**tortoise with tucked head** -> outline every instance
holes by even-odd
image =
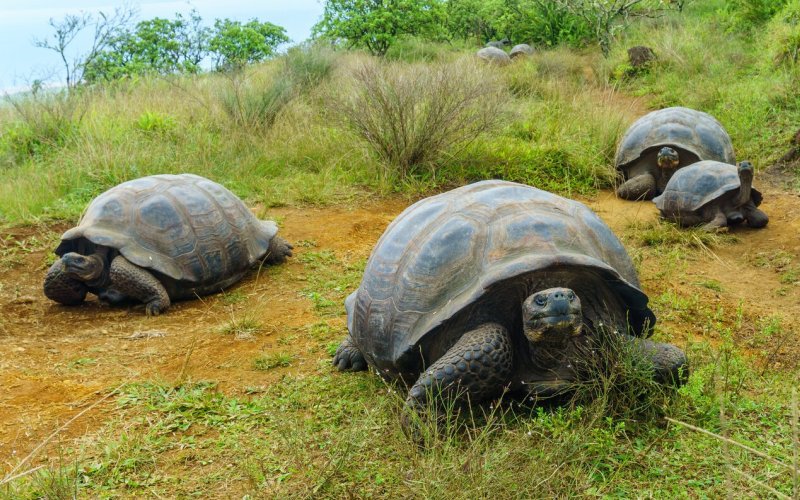
[[[505,51],[500,48],[489,46],[491,47],[484,47],[476,52],[477,57],[489,63],[500,65],[504,65],[511,62],[509,55]]]
[[[147,315],[156,315],[166,310],[174,300],[185,299],[217,292],[237,282],[256,262],[281,263],[291,254],[292,246],[277,235],[275,222],[258,220],[238,197],[222,186],[196,174],[148,176],[123,183],[101,194],[90,203],[77,226],[64,233],[55,253],[60,257],[49,269],[44,282],[44,293],[48,298],[66,305],[76,305],[84,301],[88,292],[116,304],[131,299],[145,303]]]
[[[612,231],[585,205],[532,187],[505,181],[482,181],[422,200],[406,209],[391,223],[372,251],[359,288],[346,299],[349,335],[338,348],[333,361],[339,370],[365,370],[369,365],[387,380],[400,380],[412,386],[405,404],[414,409],[424,406],[431,389],[441,390],[461,402],[478,402],[500,395],[506,387],[525,396],[542,397],[563,393],[577,381],[576,360],[590,352],[594,340],[605,334],[619,335],[634,344],[653,361],[656,377],[663,382],[680,382],[687,360],[679,348],[646,340],[656,322],[629,256]]]
[[[509,54],[510,59],[515,59],[519,57],[528,56],[533,55],[533,49],[530,45],[526,44],[518,44],[513,47]]]
[[[671,178],[662,194],[653,200],[663,217],[685,227],[703,224],[705,230],[716,230],[744,222],[750,227],[759,228],[766,226],[768,222],[768,216],[758,208],[763,198],[761,193],[752,186],[754,172],[750,162],[744,161],[737,166],[714,161],[701,161],[678,171]]]
[[[618,145],[616,155],[615,164],[624,182],[617,188],[618,197],[630,200],[649,200],[662,192],[670,178],[678,169],[701,160],[714,160],[735,165],[735,157],[730,137],[719,122],[709,114],[683,107],[672,107],[652,112],[638,119],[625,133]]]

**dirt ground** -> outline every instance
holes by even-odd
[[[187,376],[194,380],[214,380],[225,393],[243,393],[253,387],[264,386],[288,374],[311,371],[328,355],[320,350],[319,341],[309,337],[308,326],[321,322],[311,299],[301,293],[312,270],[300,257],[305,252],[327,249],[344,260],[364,259],[389,222],[408,204],[404,200],[390,199],[355,207],[269,209],[268,215],[281,222],[281,234],[296,245],[295,256],[279,271],[255,272],[227,293],[175,304],[166,315],[147,318],[142,307],[113,308],[92,300],[79,307],[64,307],[48,301],[40,290],[52,246],[46,247],[67,226],[14,228],[2,239],[5,256],[0,262],[0,476],[11,468],[49,435],[121,383],[151,379],[173,381]],[[764,230],[736,229],[739,242],[691,251],[675,279],[664,281],[662,257],[646,251],[640,263],[642,286],[652,297],[671,291],[680,296],[693,297],[730,311],[740,308],[751,323],[753,336],[758,332],[757,318],[781,317],[784,334],[770,361],[779,365],[792,363],[799,351],[797,319],[800,315],[800,196],[775,187],[765,189],[763,209],[772,219]],[[585,201],[620,235],[630,235],[632,224],[657,220],[654,204],[618,201],[610,191]],[[87,433],[111,416],[114,407],[111,398],[77,418],[58,434],[62,442]],[[675,343],[714,335],[689,318],[676,315],[659,319]],[[261,353],[289,351],[297,360],[289,367],[266,371],[253,370],[252,360]],[[257,336],[240,336],[222,333],[220,328],[236,319],[253,316],[264,328]],[[341,315],[323,319],[337,337],[346,330]],[[696,286],[698,282],[718,283],[710,288]],[[50,232],[49,239],[41,237],[41,231]]]

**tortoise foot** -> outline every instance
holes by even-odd
[[[351,337],[348,335],[339,346],[334,356],[333,364],[340,371],[362,371],[367,369],[367,363],[363,355],[353,342]]]

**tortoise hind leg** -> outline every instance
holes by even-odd
[[[268,251],[265,257],[265,263],[273,265],[283,263],[287,258],[292,256],[292,252],[293,246],[284,239],[275,235],[271,241]]]
[[[685,353],[679,348],[671,344],[661,343],[656,342],[646,339],[630,337],[630,339],[644,356],[652,361],[654,370],[654,380],[662,384],[679,386],[684,384],[688,379],[689,372],[688,367],[688,362]]]
[[[632,177],[619,186],[616,192],[619,197],[628,200],[649,200],[656,196],[656,181],[653,175],[646,173]]]
[[[367,369],[367,363],[363,355],[353,342],[352,338],[349,334],[339,346],[334,356],[333,364],[337,367],[339,371],[362,371]]]
[[[146,312],[148,316],[157,315],[167,310],[171,304],[170,298],[165,288],[155,276],[146,270],[130,262],[121,255],[113,259],[110,268],[111,288],[119,294],[138,300],[146,304]]]
[[[467,403],[477,403],[501,394],[504,386],[509,382],[513,366],[511,341],[507,330],[499,324],[488,323],[466,333],[439,359],[423,372],[409,392],[406,402],[406,406],[418,411],[426,407],[429,397],[455,398],[456,405],[460,406]]]
[[[705,218],[710,221],[700,228],[707,231],[727,231],[727,217],[720,207],[712,207],[710,213]]]

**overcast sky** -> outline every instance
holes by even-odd
[[[54,32],[49,25],[49,18],[61,19],[66,14],[112,12],[115,8],[127,5],[135,7],[138,11],[137,21],[157,17],[172,19],[177,12],[186,14],[194,7],[208,26],[217,18],[229,18],[234,20],[245,21],[255,18],[282,26],[295,43],[309,38],[311,28],[319,19],[323,10],[323,0],[194,0],[190,1],[148,0],[135,1],[107,0],[0,0],[0,91],[15,91],[34,79],[46,77],[63,68],[56,52],[34,47],[32,41],[36,38],[46,38]],[[85,50],[90,40],[83,39],[78,41]],[[60,81],[64,79],[59,72],[53,80]]]

